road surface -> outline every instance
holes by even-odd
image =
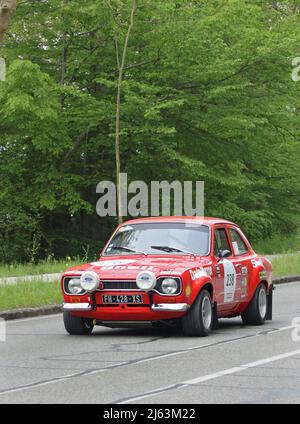
[[[0,343],[0,403],[119,403],[123,404],[142,403],[150,404],[163,403],[181,404],[188,403],[300,403],[300,342],[292,341],[292,320],[300,315],[300,282],[277,286],[274,296],[274,320],[261,327],[243,327],[240,319],[222,320],[220,328],[207,338],[187,338],[174,331],[150,328],[134,329],[110,329],[97,326],[92,336],[80,337],[66,335],[60,315],[7,322],[7,341]]]

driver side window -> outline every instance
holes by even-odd
[[[231,250],[227,236],[226,231],[224,228],[218,228],[220,229],[216,229],[214,233],[214,255],[217,256],[218,256],[219,252],[222,251],[227,250],[231,252],[232,254]]]

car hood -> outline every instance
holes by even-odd
[[[132,257],[118,257],[102,258],[98,261],[71,268],[63,274],[66,275],[79,275],[83,272],[88,271],[93,271],[97,273],[102,280],[113,279],[136,279],[137,275],[142,271],[152,271],[157,277],[167,275],[181,276],[187,270],[200,268],[204,266],[211,266],[210,258],[206,257],[199,258],[201,257],[194,258],[190,256],[181,257],[183,256],[160,256]]]

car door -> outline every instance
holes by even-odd
[[[252,269],[251,264],[250,257],[249,259],[250,251],[249,246],[245,238],[241,232],[237,227],[232,226],[228,226],[228,230],[229,238],[232,248],[233,254],[232,261],[236,269],[240,274],[240,282],[237,288],[238,292],[237,296],[238,296],[241,302],[247,299],[249,290],[248,284],[249,284],[251,269]]]
[[[215,226],[214,230],[213,247],[213,278],[217,302],[218,304],[218,311],[222,313],[229,313],[238,304],[240,300],[237,293],[237,288],[241,283],[241,273],[239,276],[239,269],[236,270],[233,259],[233,255],[232,246],[229,240],[227,229],[225,225],[221,225],[219,226]],[[223,259],[219,257],[219,252],[226,250],[230,251],[230,256]]]

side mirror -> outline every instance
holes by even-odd
[[[231,252],[228,250],[221,250],[220,249],[219,254],[218,256],[220,260],[223,259],[224,259],[231,256]]]

